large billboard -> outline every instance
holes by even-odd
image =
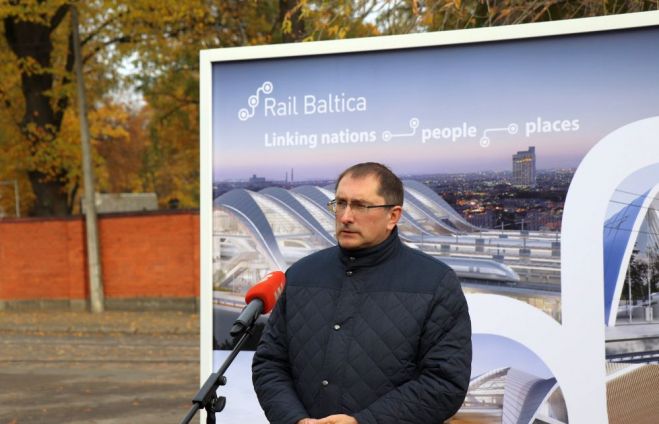
[[[659,13],[645,13],[579,20],[427,34],[203,51],[201,58],[201,170],[202,380],[220,364],[233,343],[228,336],[230,325],[242,306],[244,293],[271,270],[284,270],[298,259],[334,244],[334,218],[324,205],[332,198],[337,174],[359,161],[382,161],[404,180],[405,190],[404,216],[399,226],[400,239],[450,265],[460,279],[472,316],[474,356],[469,396],[453,421],[461,423],[502,422],[595,423],[651,420],[659,414],[659,407],[644,404],[633,390],[658,372],[647,353],[659,348],[659,327],[653,313],[659,223],[654,206],[659,184]],[[228,400],[223,420],[266,423],[251,387],[251,351],[240,353],[221,392]]]

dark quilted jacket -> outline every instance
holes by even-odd
[[[360,424],[440,424],[455,413],[464,399],[469,384],[471,361],[471,330],[466,301],[453,271],[438,260],[402,244],[395,230],[382,245],[359,251],[348,251],[335,247],[318,252],[299,261],[288,270],[286,288],[270,318],[254,357],[253,368],[254,388],[271,424],[293,424],[305,417],[320,418],[333,414],[342,413],[354,416]]]

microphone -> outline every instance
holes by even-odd
[[[270,273],[262,280],[248,290],[245,297],[245,301],[247,305],[242,311],[234,323],[230,331],[230,336],[235,337],[240,335],[251,326],[261,314],[269,313],[275,306],[279,297],[283,290],[285,283],[285,274],[280,271],[275,271]]]

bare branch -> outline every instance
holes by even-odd
[[[81,40],[81,46],[85,45],[89,42],[103,30],[124,16],[125,16],[125,12],[122,11],[105,21],[100,25],[92,31],[85,37]]]
[[[108,40],[94,47],[91,52],[84,56],[82,60],[83,64],[92,58],[100,51],[113,44],[118,43],[128,43],[133,40],[131,36],[123,35],[125,36],[119,36]]]
[[[166,121],[169,117],[178,111],[183,107],[187,105],[198,105],[198,101],[188,100],[187,101],[183,101],[179,102],[182,104],[175,105],[158,117],[158,121],[162,123],[162,122]]]
[[[50,23],[50,33],[56,29],[60,24],[69,11],[70,7],[68,4],[66,4],[59,7],[53,16]]]

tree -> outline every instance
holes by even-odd
[[[282,12],[282,33],[291,35],[293,39],[288,39],[284,36],[281,41],[316,40],[338,38],[348,38],[384,34],[400,34],[505,25],[635,12],[657,9],[657,4],[653,1],[633,0],[611,1],[579,0],[575,1],[553,0],[505,0],[497,1],[475,0],[393,0],[384,2],[376,0],[335,0],[325,1],[303,0],[282,0],[279,5]]]
[[[66,125],[77,126],[77,119],[70,112],[74,101],[72,80],[73,56],[69,14],[71,2],[66,0],[13,0],[0,5],[0,15],[4,37],[0,41],[7,49],[0,49],[5,60],[0,72],[2,80],[15,82],[0,85],[0,98],[3,102],[0,124],[18,129],[11,136],[0,141],[10,153],[14,176],[26,175],[34,195],[30,211],[32,215],[66,215],[73,211],[80,184],[79,136],[67,130]],[[86,83],[92,114],[102,121],[90,124],[98,129],[109,129],[114,133],[118,127],[102,125],[107,116],[102,113],[103,106],[108,111],[108,99],[124,80],[120,74],[118,65],[128,57],[148,50],[153,64],[164,63],[167,59],[159,56],[159,61],[153,60],[159,54],[167,56],[168,39],[185,44],[186,35],[204,32],[215,23],[209,1],[184,2],[168,0],[142,0],[129,3],[115,0],[95,0],[78,4],[83,23],[81,31]],[[96,132],[94,144],[115,136]],[[96,172],[101,174],[104,161],[95,154]]]
[[[66,184],[66,170],[56,156],[53,148],[57,143],[57,135],[60,131],[65,109],[69,106],[69,98],[61,88],[67,85],[70,81],[69,75],[73,66],[73,53],[68,47],[59,79],[53,70],[55,65],[52,60],[55,47],[53,38],[57,36],[67,14],[69,5],[62,2],[52,2],[46,6],[43,2],[31,2],[27,4],[14,1],[4,6],[2,13],[6,43],[15,56],[12,69],[8,67],[4,69],[13,71],[20,76],[20,85],[23,113],[17,124],[21,134],[26,143],[23,150],[29,158],[24,165],[27,169],[27,174],[38,203],[36,214],[65,214],[69,208],[67,194],[60,188]],[[3,92],[6,107],[12,108],[17,100],[11,93]]]
[[[583,0],[572,1],[556,0],[505,0],[497,1],[475,0],[425,0],[394,0],[386,3],[386,7],[381,11],[376,20],[382,32],[388,34],[397,34],[495,26],[547,21],[636,12],[656,9],[657,5],[655,1],[633,0],[609,1]]]
[[[142,71],[133,76],[132,81],[143,95],[147,105],[149,118],[146,124],[145,150],[142,157],[141,180],[143,190],[157,192],[162,206],[174,201],[182,207],[198,207],[199,175],[199,85],[198,48],[229,47],[268,43],[272,41],[273,23],[277,18],[276,2],[222,1],[215,6],[212,29],[206,23],[195,30],[186,32],[186,36],[158,43],[137,46],[139,53],[136,57],[136,66]]]
[[[648,291],[653,293],[657,293],[659,286],[659,246],[656,244],[649,247],[647,251],[647,261],[646,266],[647,268],[645,278],[645,283],[646,287],[649,286],[646,290],[646,296]]]
[[[655,293],[659,291],[659,246],[656,245],[648,249],[644,257],[639,257],[637,250],[634,250],[630,259],[629,270],[629,278],[625,282],[621,298],[627,299],[629,287],[628,284],[631,283],[632,293],[632,299],[637,302],[643,302],[648,300],[648,291]]]

